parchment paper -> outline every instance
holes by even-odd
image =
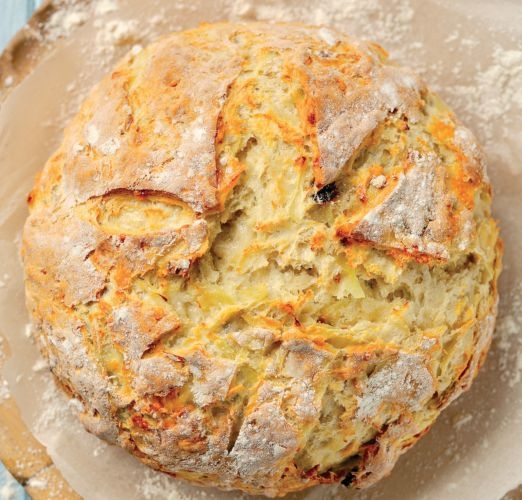
[[[119,0],[116,13],[106,8],[67,25],[66,33],[53,33],[55,49],[46,57],[35,62],[35,70],[14,89],[0,109],[0,283],[0,329],[9,341],[11,355],[3,372],[27,425],[41,440],[68,481],[85,499],[194,498],[221,499],[243,499],[243,495],[193,487],[153,472],[118,448],[110,447],[84,431],[67,410],[66,399],[54,390],[51,377],[38,363],[38,351],[25,333],[27,320],[18,250],[20,231],[26,216],[25,199],[35,174],[61,140],[61,130],[87,91],[127,49],[138,43],[146,43],[161,33],[192,26],[199,22],[233,18],[289,20],[331,24],[347,32],[382,42],[396,59],[420,70],[485,144],[490,176],[495,189],[495,212],[501,224],[505,247],[505,264],[501,282],[501,299],[497,333],[486,364],[471,390],[446,410],[432,430],[400,460],[391,476],[373,488],[356,494],[342,487],[320,487],[288,498],[304,498],[308,500],[357,498],[378,499],[497,500],[522,482],[522,348],[521,327],[522,265],[519,253],[522,246],[522,96],[510,87],[517,76],[516,58],[522,49],[522,15],[520,2],[475,0],[452,2],[441,0],[324,0],[319,6],[313,0],[246,3],[242,1],[196,1],[191,5],[169,1]],[[109,37],[116,43],[104,50],[101,43]]]

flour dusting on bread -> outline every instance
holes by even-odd
[[[323,483],[341,482],[364,488],[389,473],[399,456],[428,430],[444,407],[470,385],[484,359],[494,326],[501,252],[497,226],[490,213],[491,194],[479,145],[448,108],[411,70],[389,63],[386,52],[376,44],[360,42],[334,30],[295,24],[221,23],[165,36],[144,49],[133,50],[94,88],[66,130],[62,144],[48,161],[29,196],[30,214],[24,230],[23,249],[28,304],[38,345],[61,386],[73,397],[79,417],[89,431],[128,450],[151,467],[197,483],[275,496]],[[114,6],[109,0],[99,7],[109,15]]]

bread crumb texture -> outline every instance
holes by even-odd
[[[165,37],[140,51],[132,51],[92,92],[66,130],[63,143],[43,169],[29,197],[30,212],[23,239],[27,300],[39,346],[88,431],[122,446],[151,467],[199,484],[277,496],[321,483],[342,482],[359,488],[371,485],[390,472],[398,457],[427,431],[443,408],[469,386],[485,358],[495,322],[501,249],[497,226],[490,214],[491,193],[480,148],[472,135],[412,71],[389,62],[383,48],[360,42],[333,30],[296,24],[211,24]]]

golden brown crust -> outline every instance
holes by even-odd
[[[447,246],[451,223],[448,212],[449,196],[445,191],[445,170],[440,158],[432,153],[424,155],[413,149],[409,154],[407,171],[399,176],[397,183],[387,199],[364,215],[351,231],[349,237],[363,241],[367,241],[386,248],[393,248],[415,254],[420,253],[443,259],[449,258],[449,250]]]
[[[209,32],[208,36],[196,39],[183,34],[176,34],[151,48],[155,58],[145,61],[134,61],[131,55],[107,78],[95,89],[83,107],[78,119],[73,122],[64,141],[64,156],[62,166],[64,202],[71,206],[118,189],[149,190],[167,193],[190,205],[197,213],[215,208],[217,183],[214,140],[218,115],[225,99],[228,87],[240,71],[241,61],[233,44],[227,41],[227,30],[223,28]],[[194,58],[195,49],[199,57]]]
[[[75,399],[79,416],[88,430],[127,449],[150,466],[194,482],[274,496],[345,478],[357,487],[369,486],[390,472],[399,455],[427,431],[443,407],[469,387],[483,361],[493,331],[501,250],[496,226],[490,215],[491,194],[480,149],[472,135],[412,71],[389,64],[384,50],[323,28],[258,23],[209,25],[164,37],[138,54],[129,55],[92,92],[66,131],[63,142],[41,173],[29,198],[31,212],[24,229],[23,250],[28,304],[40,346],[58,380]]]

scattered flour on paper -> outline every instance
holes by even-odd
[[[134,19],[109,18],[106,16],[121,12],[119,2],[115,0],[94,0],[90,2],[83,2],[79,0],[58,0],[54,2],[58,7],[45,23],[44,30],[45,41],[53,42],[60,38],[65,38],[71,35],[72,31],[86,23],[89,19],[94,18],[94,26],[97,30],[94,47],[94,52],[99,55],[104,53],[110,56],[114,53],[116,47],[135,44],[141,39],[139,34],[143,29],[143,24]],[[85,47],[85,52],[92,52],[93,46]],[[99,61],[102,65],[105,61]]]
[[[503,138],[515,140],[520,142],[522,138],[522,130],[513,130],[513,121],[509,117],[509,111],[514,108],[522,112],[522,50],[504,49],[498,46],[493,48],[490,64],[486,66],[478,68],[470,81],[447,86],[444,90],[445,95],[449,97],[449,101],[455,101],[473,126],[480,137],[488,153],[493,153],[498,150],[498,136],[500,131]],[[513,159],[508,157],[507,162]]]
[[[495,334],[494,343],[495,347],[500,351],[499,364],[499,368],[500,380],[509,387],[513,387],[522,381],[522,283],[519,282],[506,294],[502,298]]]
[[[42,358],[40,358],[33,364],[32,368],[32,372],[42,372],[48,370],[48,365],[46,361]]]
[[[400,62],[421,61],[426,48],[421,40],[410,44],[416,13],[414,0],[330,0],[314,6],[277,5],[245,0],[224,0],[223,18],[228,17],[233,20],[300,21],[317,25],[329,25],[361,38],[372,39],[383,45]],[[467,79],[460,79],[463,71],[461,62],[449,69],[442,60],[420,70],[429,82],[443,81],[443,75],[450,73],[455,77],[452,83],[440,87],[445,98],[465,122],[471,125],[485,146],[486,152],[509,159],[509,153],[496,143],[499,135],[505,138],[508,146],[510,141],[522,143],[522,131],[509,129],[512,124],[504,116],[514,107],[522,111],[522,48],[508,49],[498,45],[490,48],[489,63],[477,67]],[[93,47],[86,47],[85,52],[93,50],[99,58],[99,64],[109,68],[117,58],[130,49],[138,51],[142,45],[151,41],[155,32],[180,28],[164,18],[160,7],[156,16],[145,21],[120,17],[123,12],[117,0],[94,0],[90,4],[74,0],[61,0],[62,8],[54,13],[47,22],[44,33],[47,40],[52,41],[68,36],[95,16],[94,26],[97,30]],[[500,380],[511,388],[522,381],[522,318],[512,311],[522,311],[522,286],[518,285],[504,300],[510,307],[500,311],[494,345],[500,352]],[[174,486],[173,479],[146,469],[143,480],[136,487],[137,495],[144,499],[171,500],[209,499],[215,497],[211,491],[184,490],[184,485]],[[70,418],[71,405],[55,386],[49,374],[40,374],[49,378],[48,388],[42,395],[44,410],[37,419],[36,428],[40,433],[48,431],[57,422]],[[472,51],[477,47],[478,39],[462,33],[459,25],[445,37],[449,52]],[[453,424],[457,431],[474,423],[473,415],[464,413],[456,417]],[[459,453],[449,449],[446,457],[442,456],[437,460],[459,459]],[[0,401],[9,395],[8,387],[0,382]],[[190,8],[187,0],[176,3],[176,9]],[[92,453],[97,457],[106,445],[102,443]],[[78,86],[71,82],[68,93],[74,93]],[[338,498],[333,488],[330,497]],[[35,371],[40,371],[41,365],[35,364]],[[454,483],[449,483],[448,490],[452,491]],[[13,84],[5,80],[5,86]],[[362,492],[358,498],[366,498]],[[70,109],[77,108],[76,102]]]
[[[10,398],[9,386],[8,385],[7,381],[3,380],[0,379],[0,403],[9,398]]]
[[[45,23],[44,35],[46,40],[51,42],[60,38],[64,38],[70,35],[74,29],[84,24],[89,18],[89,14],[85,6],[79,2],[71,0],[72,1],[64,1],[60,2],[59,7],[50,17]]]
[[[165,475],[163,475],[151,470],[147,470],[144,475],[144,479],[137,487],[137,491],[144,500],[212,500],[212,494],[202,489],[196,493],[193,491],[182,492],[184,485],[173,487],[172,479]]]
[[[459,413],[453,418],[452,422],[453,426],[456,430],[460,430],[463,427],[470,423],[473,419],[473,415],[469,413]]]
[[[115,0],[98,0],[94,5],[94,13],[98,16],[102,16],[109,13],[118,11],[118,2]]]
[[[50,373],[44,373],[40,376],[44,377],[46,388],[41,395],[43,411],[39,411],[37,418],[36,416],[34,427],[37,434],[46,434],[50,430],[60,426],[60,422],[66,421],[71,415],[70,405],[66,397],[56,385],[52,376]]]
[[[95,21],[95,27],[99,28],[96,37],[96,50],[98,54],[105,53],[112,54],[117,46],[134,46],[142,40],[138,33],[139,24],[137,20],[133,19],[127,20],[114,19],[106,22],[99,20]]]
[[[414,15],[414,3],[410,0],[335,0],[319,3],[313,7],[309,5],[297,6],[255,2],[254,0],[225,0],[231,20],[257,20],[281,22],[286,21],[300,21],[315,25],[327,25],[365,39],[373,39],[387,48],[393,48],[394,57],[400,58],[402,51],[404,37],[411,32]]]

